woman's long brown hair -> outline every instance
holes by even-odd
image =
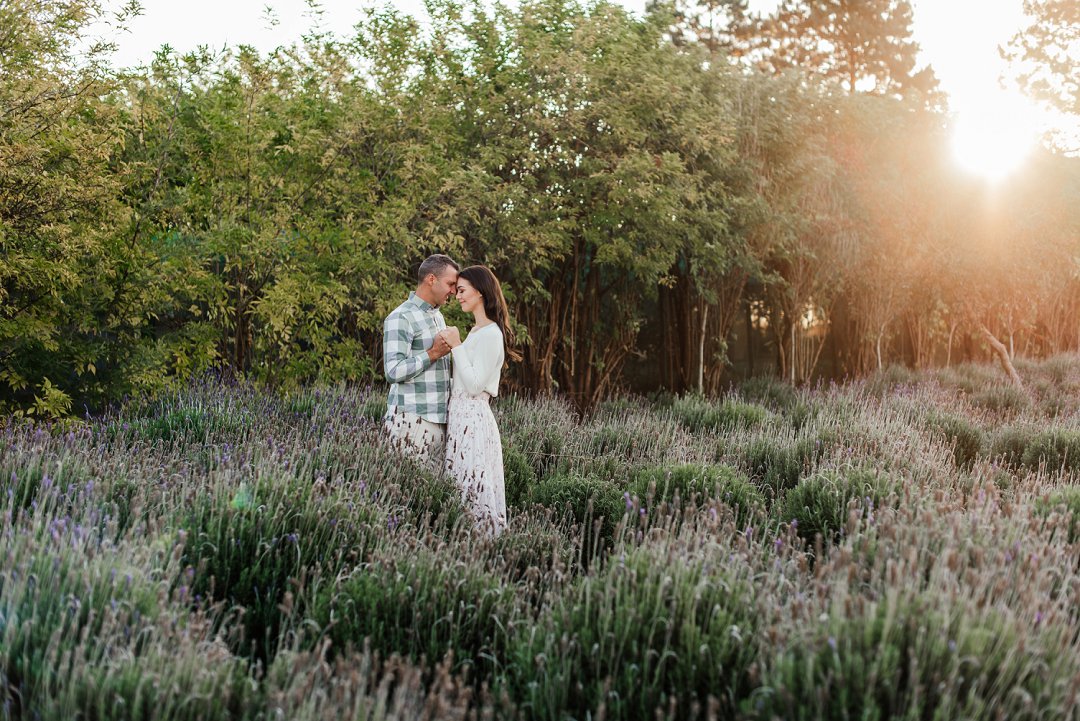
[[[501,284],[495,275],[488,267],[481,265],[474,265],[461,270],[458,277],[467,281],[479,292],[483,299],[484,309],[488,318],[497,324],[503,336],[505,353],[508,358],[515,361],[520,361],[522,356],[514,347],[515,336],[510,324],[508,307],[501,289]]]

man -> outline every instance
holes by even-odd
[[[417,289],[384,320],[384,369],[387,380],[391,383],[384,425],[391,439],[406,452],[420,459],[436,472],[443,467],[445,447],[445,428],[451,383],[450,345],[439,333],[447,327],[439,309],[455,293],[459,266],[446,255],[437,254],[429,257],[419,266]]]

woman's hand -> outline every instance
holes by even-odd
[[[448,344],[451,349],[461,345],[460,331],[457,327],[451,326],[440,332],[440,334]]]

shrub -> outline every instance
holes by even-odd
[[[530,401],[517,397],[499,398],[493,407],[499,427],[504,449],[515,449],[525,457],[532,467],[538,480],[559,466],[566,451],[568,433],[578,430],[578,418],[566,404],[554,399],[547,398]]]
[[[836,430],[823,429],[797,439],[784,439],[774,436],[760,436],[753,439],[741,450],[742,462],[750,477],[756,482],[772,490],[774,495],[796,485],[803,474],[811,470],[824,458],[843,443]]]
[[[87,548],[96,545],[76,520],[55,519],[39,534],[21,533],[5,538],[2,608],[0,622],[0,705],[16,697],[15,717],[37,718],[56,694],[66,688],[70,667],[84,668],[113,653],[130,656],[139,654],[141,649],[130,641],[153,634],[151,627],[167,602],[161,595],[157,577],[138,568],[131,568],[113,546],[88,557]],[[117,574],[117,567],[131,569]]]
[[[771,436],[753,438],[742,451],[742,461],[747,471],[756,482],[770,489],[776,494],[797,484],[803,469],[803,460],[800,450],[796,448],[794,441],[787,441]]]
[[[1039,511],[1045,515],[1051,510],[1063,509],[1068,518],[1068,543],[1074,543],[1080,540],[1080,487],[1074,486],[1067,486],[1056,490],[1044,499],[1040,499],[1038,506]]]
[[[567,512],[575,523],[582,524],[586,537],[591,537],[592,524],[601,519],[600,538],[604,543],[613,540],[615,528],[628,508],[622,490],[611,480],[568,472],[554,475],[544,479],[533,487],[530,500],[560,514]]]
[[[1071,430],[1051,430],[1038,433],[1030,438],[1021,459],[1022,466],[1032,469],[1037,469],[1044,464],[1049,471],[1063,470],[1072,471],[1080,470],[1080,432]]]
[[[364,558],[385,518],[383,511],[361,497],[356,504],[344,499],[313,499],[311,489],[282,479],[264,479],[250,488],[242,486],[231,493],[224,490],[206,496],[189,510],[180,527],[187,538],[181,563],[191,570],[176,583],[190,585],[192,595],[211,596],[245,608],[243,619],[244,634],[236,651],[267,661],[275,654],[284,619],[281,605],[293,579],[315,568],[334,575],[346,562]]]
[[[734,508],[739,525],[743,525],[753,513],[765,507],[765,498],[759,489],[733,467],[712,465],[705,466],[687,464],[668,467],[661,466],[641,470],[634,474],[628,492],[639,497],[644,505],[651,487],[654,492],[652,503],[672,502],[677,493],[684,504],[696,496],[700,499],[716,499]]]
[[[876,603],[851,606],[843,618],[834,617],[826,624],[810,624],[803,638],[775,649],[775,657],[762,660],[763,674],[761,689],[744,706],[747,717],[761,719],[823,720],[914,718],[992,718],[1027,719],[1063,717],[1073,700],[1068,698],[1070,664],[1046,664],[1055,654],[1039,647],[1038,636],[1015,621],[971,610],[940,609],[941,603],[930,597],[891,600],[888,596]],[[853,613],[853,608],[866,608],[864,613]]]
[[[792,408],[799,398],[794,388],[784,380],[774,376],[756,376],[743,381],[738,387],[738,394],[743,398],[750,401],[761,403],[775,410],[786,410]]]
[[[675,707],[685,716],[695,704],[708,708],[711,698],[721,711],[730,714],[730,700],[739,696],[748,684],[748,671],[755,658],[753,589],[741,564],[710,564],[707,558],[647,545],[629,551],[595,575],[584,577],[540,617],[533,631],[515,633],[509,653],[508,685],[528,718],[590,718],[602,704],[609,718],[640,719],[668,716]]]
[[[174,643],[168,650],[157,648],[154,653],[135,658],[118,652],[105,663],[81,665],[40,709],[40,718],[128,719],[169,719],[179,721],[228,721],[244,717],[262,701],[244,660],[229,656],[224,649],[214,648],[214,642],[205,641],[198,649],[189,641],[179,650]],[[210,659],[206,658],[210,649],[217,653]]]
[[[1003,415],[1012,415],[1020,412],[1029,407],[1031,400],[1022,390],[1012,385],[996,384],[972,394],[971,400],[975,405]]]
[[[986,442],[986,435],[971,422],[961,416],[940,412],[932,411],[927,414],[925,423],[932,436],[938,438],[950,446],[956,466],[968,468],[978,458]]]
[[[672,407],[672,413],[690,432],[715,431],[729,431],[742,428],[752,428],[763,424],[768,416],[768,411],[761,406],[728,398],[718,403],[711,402],[699,396],[686,396],[677,400]]]
[[[142,418],[132,418],[130,422],[131,429],[140,439],[151,442],[162,442],[167,446],[195,444],[200,445],[210,443],[217,439],[226,439],[237,440],[242,436],[249,419],[229,408],[214,408],[195,405],[184,407],[178,403],[177,407]]]
[[[1013,468],[1020,468],[1028,446],[1031,442],[1035,435],[1035,431],[1027,426],[1014,425],[1001,428],[993,437],[990,448],[991,458],[1000,460],[1004,464]]]
[[[918,380],[919,374],[903,365],[891,364],[883,369],[874,373],[866,382],[867,390],[873,395],[881,396],[887,393],[897,386],[910,385]]]
[[[537,476],[534,467],[521,451],[516,448],[503,447],[504,478],[506,503],[509,508],[520,508],[525,504],[533,487],[537,482]]]
[[[957,389],[968,395],[974,395],[991,386],[1000,386],[1001,374],[991,366],[969,363],[965,363],[947,368],[938,372],[938,377],[943,386]]]
[[[363,403],[360,408],[360,416],[373,422],[381,424],[387,413],[387,396],[378,392],[372,392],[365,398]]]
[[[436,662],[453,650],[455,662],[472,665],[482,679],[490,678],[496,665],[505,658],[508,638],[515,630],[520,618],[513,586],[507,585],[501,577],[485,570],[474,562],[453,556],[453,551],[442,552],[416,547],[396,549],[389,555],[360,566],[344,580],[323,590],[316,599],[313,617],[339,650],[362,647],[366,638],[374,649],[386,654],[399,653],[418,661]]]
[[[821,471],[800,481],[797,486],[787,491],[779,508],[779,521],[784,522],[797,521],[797,533],[811,543],[819,533],[828,542],[846,527],[850,501],[859,501],[865,513],[871,513],[887,501],[895,488],[895,483],[887,476],[875,469],[858,467],[846,467]]]

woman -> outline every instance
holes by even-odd
[[[474,324],[465,341],[461,342],[459,329],[452,327],[442,332],[452,350],[453,369],[446,437],[446,471],[459,484],[463,500],[470,509],[479,527],[490,535],[498,535],[507,526],[501,439],[489,402],[497,394],[502,368],[507,355],[516,360],[521,357],[510,348],[513,338],[509,323],[508,309],[498,280],[489,268],[477,264],[459,272],[456,294],[460,307],[474,316]]]

